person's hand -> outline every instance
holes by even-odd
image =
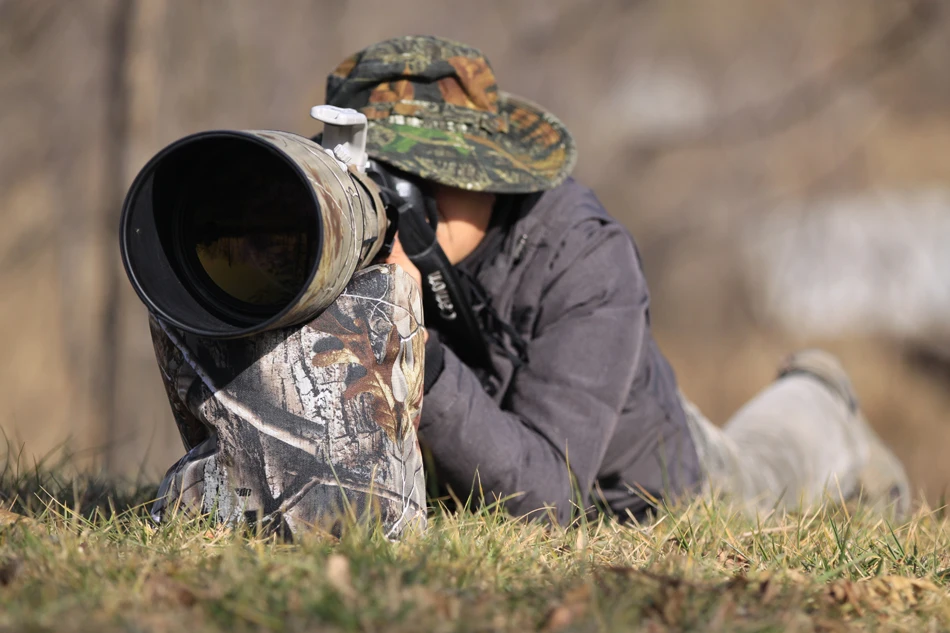
[[[411,261],[406,254],[402,246],[397,232],[390,255],[386,258],[385,263],[390,264],[397,264],[415,280],[421,292],[422,288],[421,281],[421,273],[415,265]]]
[[[420,293],[422,292],[421,273],[417,267],[411,261],[406,254],[398,238],[397,232],[390,255],[385,259],[385,263],[398,265],[415,280],[419,289]],[[424,341],[428,341],[428,331],[423,327]]]

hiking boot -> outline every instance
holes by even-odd
[[[860,409],[852,382],[837,358],[824,350],[810,349],[798,352],[786,358],[778,369],[778,379],[791,375],[806,374],[820,381],[845,402],[850,410],[855,432],[863,438],[867,451],[863,466],[859,472],[856,489],[849,496],[849,500],[859,500],[877,509],[892,507],[899,518],[905,516],[910,509],[911,500],[910,485],[905,471],[900,461],[884,444],[868,423]]]
[[[859,406],[855,391],[848,375],[836,357],[829,353],[819,349],[809,349],[797,352],[785,358],[779,366],[777,379],[794,374],[807,374],[822,382],[837,395],[845,401],[852,412],[858,411]]]

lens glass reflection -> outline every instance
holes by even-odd
[[[293,209],[278,208],[268,212],[249,208],[237,209],[227,217],[215,213],[213,209],[203,208],[195,215],[195,254],[204,272],[217,288],[238,301],[258,306],[269,306],[288,303],[298,294],[307,280],[311,264],[311,240],[304,221]]]
[[[306,285],[318,253],[317,210],[310,191],[298,172],[277,154],[251,141],[227,138],[202,141],[193,148],[185,179],[190,183],[181,199],[182,239],[186,262],[199,271],[194,276],[203,287],[206,298],[226,304],[228,309],[256,313],[279,311],[294,299]]]

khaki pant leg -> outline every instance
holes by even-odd
[[[872,431],[859,411],[855,411],[822,381],[808,374],[798,373],[784,376],[762,391],[744,406],[720,429],[707,420],[695,406],[686,401],[687,415],[702,465],[706,471],[709,489],[722,493],[751,509],[812,507],[826,500],[847,501],[865,492],[877,506],[896,501],[898,513],[906,512],[909,500],[906,476],[899,462]]]

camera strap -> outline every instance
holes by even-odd
[[[384,203],[391,214],[390,227],[398,229],[399,240],[408,258],[421,271],[423,304],[426,326],[435,329],[467,365],[491,369],[488,343],[481,329],[472,304],[472,290],[466,280],[458,275],[438,243],[435,230],[438,222],[435,200],[424,193],[416,181],[374,161],[369,162],[366,173],[379,185]],[[387,235],[387,241],[393,239],[394,230]]]

